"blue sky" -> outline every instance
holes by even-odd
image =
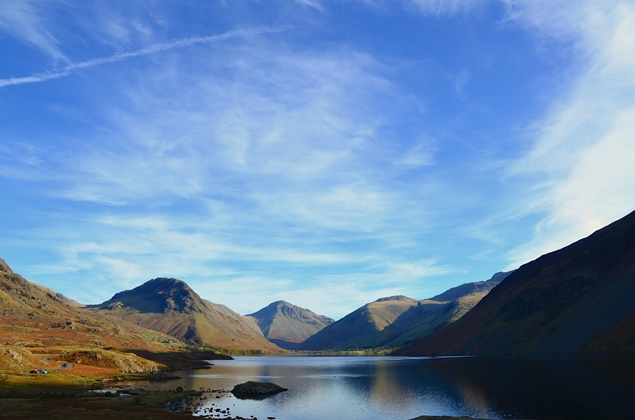
[[[401,294],[422,300],[464,282],[484,280],[572,242],[635,210],[635,4],[631,1],[314,0],[246,1],[0,1],[0,254],[17,273],[84,303],[97,303],[159,276],[183,278],[203,297],[245,315],[280,298],[336,319],[376,298]]]

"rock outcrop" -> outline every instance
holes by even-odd
[[[248,381],[248,382],[236,385],[231,391],[238,399],[263,399],[288,390],[275,384],[268,382],[262,382]]]

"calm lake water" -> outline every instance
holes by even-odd
[[[290,390],[264,400],[241,400],[226,392],[212,394],[199,414],[208,414],[215,409],[228,410],[231,416],[285,419],[409,419],[422,415],[445,415],[487,418],[552,418],[556,419],[579,418],[635,418],[635,361],[550,359],[531,360],[472,358],[333,357],[297,357],[239,357],[230,361],[215,361],[210,369],[179,372],[184,377],[179,380],[143,385],[148,387],[229,390],[235,385],[249,380],[273,382]]]

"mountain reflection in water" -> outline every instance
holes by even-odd
[[[632,401],[635,394],[635,364],[633,360],[519,359],[468,358],[339,357],[238,357],[232,361],[213,361],[212,369],[181,372],[183,379],[164,383],[147,383],[148,388],[173,388],[179,385],[189,389],[232,389],[234,385],[250,380],[272,382],[290,390],[261,401],[239,400],[227,393],[211,397],[207,406],[230,408],[232,416],[287,419],[408,419],[423,415],[468,416],[482,418],[629,418],[632,414]]]

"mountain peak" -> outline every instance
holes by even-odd
[[[396,296],[385,297],[377,299],[375,302],[381,302],[397,300],[397,301],[406,300],[415,300],[406,296],[400,295],[394,295]]]
[[[108,311],[112,314],[154,330],[165,333],[180,340],[220,348],[230,349],[280,351],[278,347],[267,341],[253,320],[241,316],[225,306],[202,299],[186,282],[173,278],[160,277],[150,280],[135,288],[115,294],[111,299],[92,308]]]
[[[308,309],[302,308],[282,300],[272,303],[260,310],[252,314],[247,315],[247,317],[253,318],[267,339],[281,347],[289,349],[293,348],[296,344],[303,341],[307,338],[334,322],[331,318],[316,314]]]
[[[8,274],[13,274],[13,272],[9,266],[6,262],[6,261],[0,258],[0,272],[2,272]]]
[[[177,312],[186,313],[199,312],[201,306],[205,305],[200,296],[193,291],[184,281],[173,278],[165,278],[161,277],[150,280],[143,284],[133,289],[117,293],[111,299],[99,306],[105,307],[124,306],[146,313],[161,313],[173,311]]]
[[[143,284],[142,286],[154,287],[159,288],[161,287],[166,288],[172,287],[172,288],[176,287],[181,288],[190,288],[184,281],[174,278],[170,278],[160,277],[158,278],[152,279]]]

